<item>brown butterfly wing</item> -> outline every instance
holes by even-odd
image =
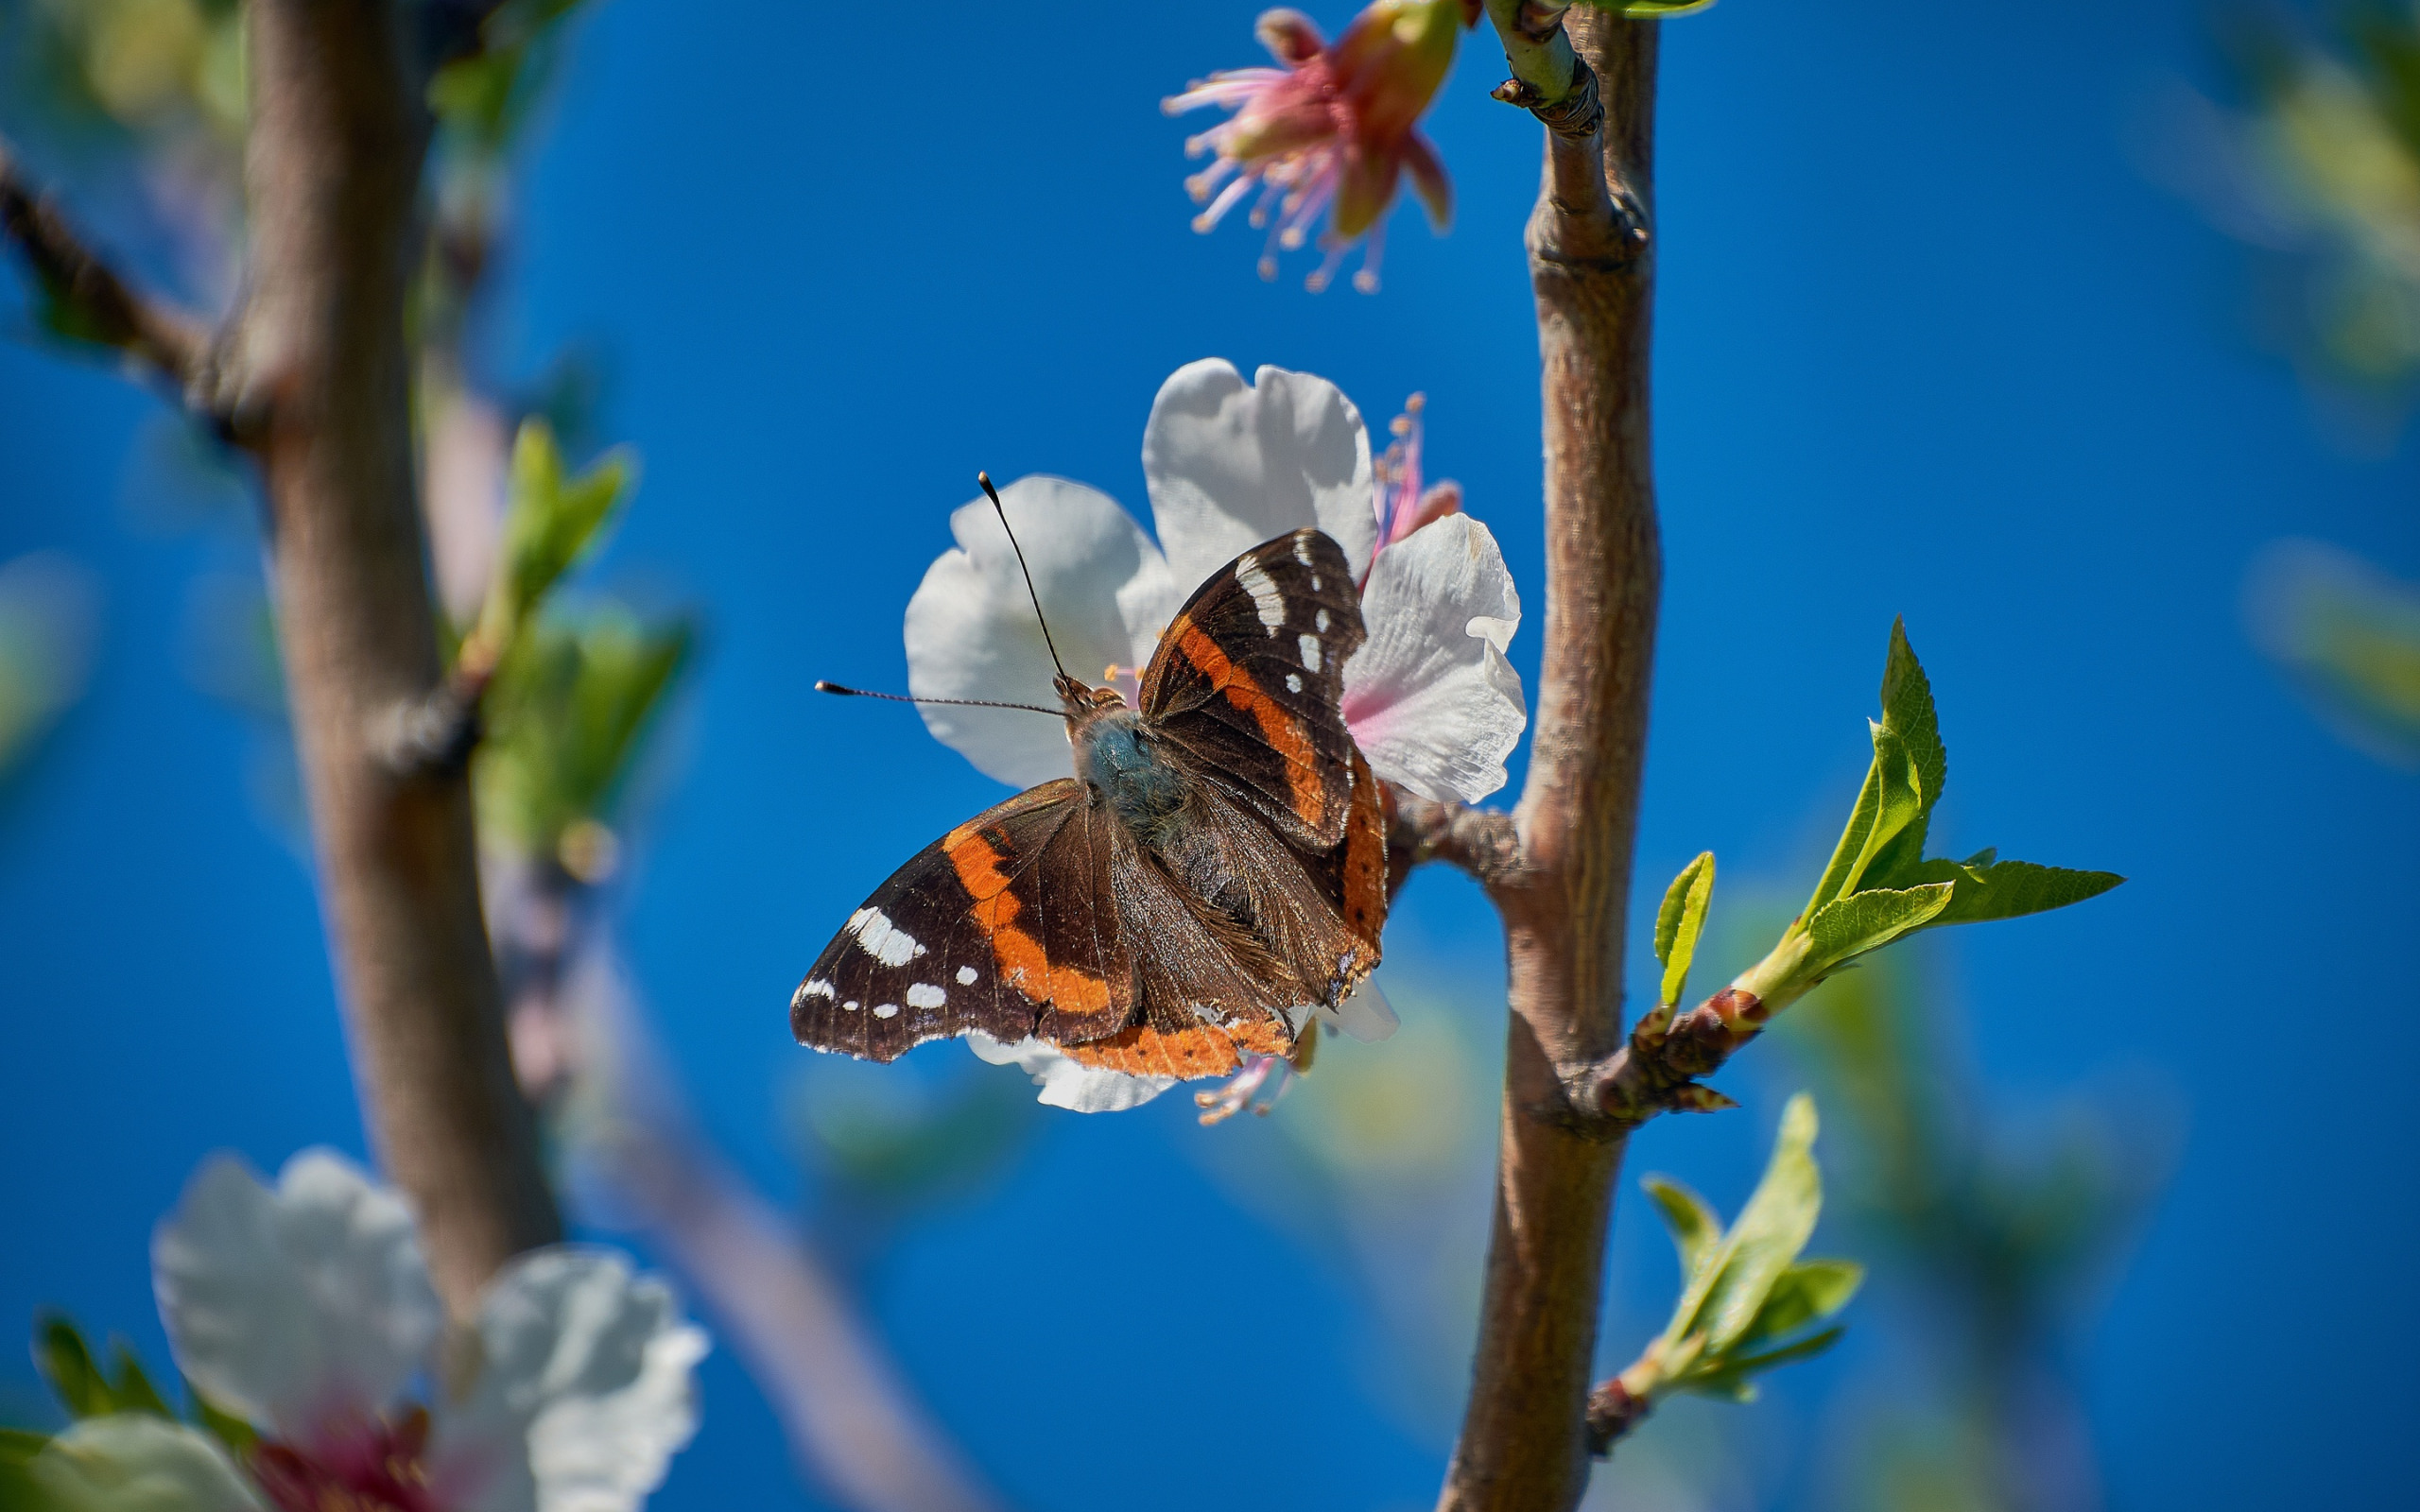
[[[1194,768],[1249,804],[1289,842],[1324,853],[1342,837],[1349,818],[1355,747],[1340,712],[1343,664],[1366,638],[1357,595],[1342,549],[1321,531],[1306,529],[1278,537],[1243,554],[1200,587],[1166,631],[1141,679],[1141,711],[1159,737],[1189,756]]]

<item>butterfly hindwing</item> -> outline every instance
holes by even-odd
[[[1188,753],[1202,774],[1240,796],[1289,841],[1325,851],[1344,834],[1352,793],[1351,763],[1355,747],[1340,709],[1343,664],[1366,638],[1356,587],[1341,548],[1322,532],[1305,528],[1274,539],[1243,554],[1199,588],[1164,634],[1141,681],[1141,710],[1163,738]]]
[[[1108,1034],[1122,1026],[1135,1003],[1132,962],[1118,939],[1114,913],[1087,906],[1094,888],[1107,889],[1107,856],[1095,863],[1082,788],[1071,779],[1030,789],[970,820],[920,852],[872,895],[821,954],[792,997],[791,1026],[801,1043],[885,1062],[927,1040],[978,1030],[1011,1044],[1047,1025],[1055,1032]]]

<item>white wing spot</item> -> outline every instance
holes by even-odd
[[[918,1008],[938,1008],[946,1003],[946,992],[938,986],[919,983],[910,985],[904,995],[908,1005]]]
[[[831,982],[819,979],[808,978],[802,986],[799,992],[800,997],[820,996],[829,1001],[837,997],[835,987]]]
[[[977,980],[978,974],[975,967],[969,965],[959,968],[956,976],[960,985],[973,985]]]
[[[857,1011],[861,1006],[860,1003],[855,1000],[848,1000],[842,1005],[845,1011]]]
[[[1283,596],[1268,575],[1249,553],[1237,559],[1234,570],[1236,579],[1253,600],[1259,619],[1271,636],[1275,635],[1285,621],[1285,608]]]
[[[1321,669],[1321,644],[1317,637],[1308,633],[1298,636],[1301,659],[1305,669],[1315,674]]]
[[[1287,675],[1286,681],[1289,693],[1299,694],[1304,690],[1304,684],[1300,674],[1290,672]]]
[[[1322,587],[1322,577],[1315,574],[1310,577],[1310,587],[1315,592],[1321,591]]]
[[[1314,621],[1316,629],[1324,634],[1330,628],[1330,614],[1325,609],[1320,609],[1316,613]]]
[[[855,935],[860,947],[887,966],[899,967],[926,953],[926,948],[903,930],[898,928],[878,909],[868,906],[854,914],[844,931]]]
[[[1310,536],[1306,534],[1297,536],[1293,550],[1296,560],[1304,566],[1313,565],[1313,558]]]
[[[874,1006],[872,1010],[874,1017],[886,1020],[895,1017],[901,1011],[897,1004],[882,1004]]]

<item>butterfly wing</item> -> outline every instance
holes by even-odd
[[[1191,757],[1190,765],[1250,805],[1289,842],[1322,852],[1337,845],[1349,822],[1355,747],[1340,712],[1343,664],[1365,639],[1357,594],[1342,548],[1322,532],[1305,528],[1276,538],[1243,554],[1200,587],[1165,632],[1141,680],[1141,711],[1158,736]]]
[[[978,1030],[1010,1044],[1031,1035],[1073,1041],[1113,1035],[1126,1025],[1140,1003],[1135,962],[1110,906],[1114,848],[1109,816],[1086,801],[1081,785],[1070,779],[1043,784],[987,811],[922,850],[880,886],[825,949],[792,997],[791,1026],[801,1043],[878,1061],[890,1061],[918,1043]]]

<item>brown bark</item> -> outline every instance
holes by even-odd
[[[459,766],[399,770],[387,757],[397,720],[439,685],[441,673],[414,485],[405,302],[417,260],[415,218],[427,128],[399,7],[377,0],[254,0],[249,14],[253,106],[246,169],[252,243],[250,301],[235,336],[244,410],[263,416],[254,447],[264,475],[281,641],[327,920],[362,1098],[383,1164],[419,1208],[422,1237],[439,1289],[457,1317],[466,1315],[486,1280],[512,1254],[560,1237],[560,1221],[540,1163],[533,1121],[511,1078],[497,980],[481,915],[467,778]]]
[[[1547,569],[1544,644],[1530,778],[1514,814],[1519,864],[1490,885],[1506,920],[1512,1011],[1495,1206],[1471,1397],[1440,1505],[1451,1509],[1566,1509],[1580,1501],[1588,1476],[1587,1406],[1607,1230],[1627,1127],[1583,1101],[1595,1071],[1620,1047],[1624,943],[1660,584],[1660,557],[1649,457],[1650,169],[1656,26],[1577,9],[1567,18],[1574,47],[1594,74],[1603,118],[1575,97],[1538,107],[1549,129],[1545,184],[1527,234],[1542,354]]]

